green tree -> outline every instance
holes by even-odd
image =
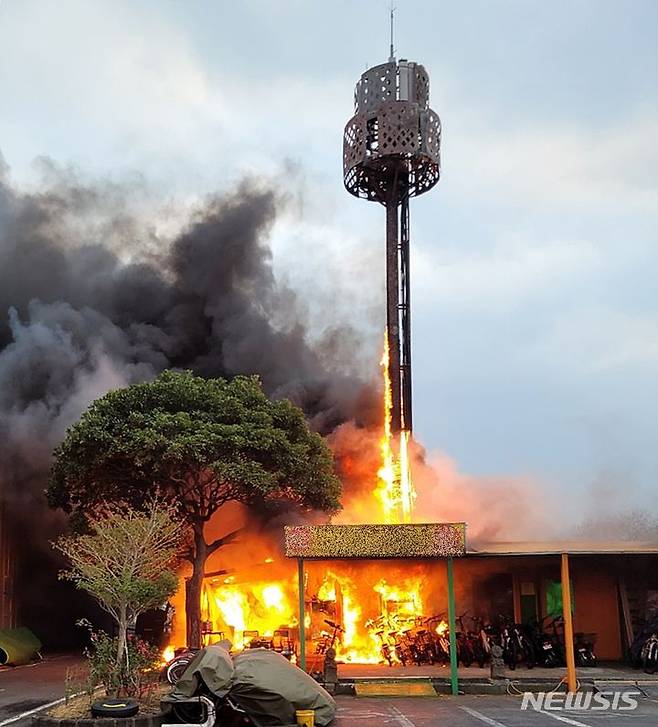
[[[118,628],[112,684],[120,683],[119,675],[124,672],[129,673],[127,633],[128,626],[143,612],[161,604],[176,591],[178,581],[175,568],[182,527],[173,508],[151,500],[143,513],[128,506],[105,505],[99,508],[102,514],[89,522],[90,533],[61,537],[54,545],[70,560],[71,568],[62,572],[61,577],[73,581],[77,587],[90,593],[115,620]]]
[[[263,393],[258,377],[239,376],[231,380],[198,378],[190,373],[166,371],[153,381],[110,392],[92,404],[56,450],[48,494],[50,504],[71,513],[74,522],[81,526],[102,500],[126,502],[140,509],[156,493],[176,507],[190,534],[181,555],[192,563],[192,574],[186,585],[187,645],[200,646],[200,602],[206,559],[220,547],[235,538],[235,531],[213,542],[206,542],[204,527],[216,511],[228,501],[237,501],[266,510],[296,507],[332,512],[339,508],[340,484],[333,471],[333,458],[322,437],[310,431],[301,411],[287,400],[272,401]]]

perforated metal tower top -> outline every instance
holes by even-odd
[[[441,126],[439,117],[429,106],[429,76],[422,65],[404,60],[396,61],[390,58],[389,62],[371,68],[364,72],[355,89],[355,114],[345,127],[343,149],[343,167],[345,188],[353,195],[385,204],[397,204],[405,197],[416,196],[431,189],[439,180]]]

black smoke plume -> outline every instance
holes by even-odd
[[[57,585],[37,575],[57,571],[48,542],[61,528],[61,517],[47,510],[43,495],[53,448],[92,400],[113,388],[152,378],[167,367],[186,368],[205,376],[229,376],[239,373],[259,373],[266,390],[275,397],[288,397],[303,408],[315,429],[326,434],[346,420],[364,421],[378,413],[373,389],[352,372],[332,368],[330,341],[354,339],[332,328],[328,314],[327,331],[308,334],[292,291],[279,284],[273,273],[268,235],[285,200],[265,183],[245,179],[232,191],[206,199],[169,239],[157,232],[157,220],[130,212],[134,188],[110,183],[83,184],[72,174],[45,163],[47,181],[36,191],[19,191],[12,185],[0,159],[0,486],[11,528],[20,535],[20,588],[28,621],[48,622],[61,635],[65,621],[55,623],[53,608],[46,619],[42,610],[52,604]]]

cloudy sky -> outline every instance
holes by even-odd
[[[417,436],[429,449],[443,452],[470,474],[532,476],[583,498],[648,501],[658,479],[658,244],[658,4],[653,0],[442,0],[397,0],[397,55],[423,62],[432,77],[431,103],[443,121],[443,177],[438,187],[412,205],[415,396]],[[352,112],[352,87],[363,69],[387,59],[387,3],[383,0],[240,0],[0,0],[0,150],[16,184],[33,184],[43,154],[90,177],[143,178],[156,197],[186,202],[215,189],[227,189],[246,172],[280,180],[291,196],[290,212],[276,225],[272,239],[277,273],[299,291],[319,327],[329,311],[364,330],[363,366],[375,366],[383,315],[383,209],[347,196],[341,185],[341,131]]]

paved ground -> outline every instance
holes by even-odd
[[[80,663],[80,658],[67,656],[65,657],[54,657],[34,665],[5,669],[0,669],[0,726],[10,723],[15,717],[59,698],[64,694],[65,688],[64,682],[67,669],[73,668]],[[30,723],[30,719],[21,720],[21,725]]]
[[[634,712],[546,712],[522,711],[520,698],[501,696],[461,696],[424,699],[372,699],[349,697],[338,697],[339,710],[336,727],[416,727],[484,727],[558,727],[565,724],[575,727],[653,727],[658,723],[658,702],[644,698]]]
[[[466,696],[408,699],[337,697],[339,709],[335,727],[436,727],[448,725],[456,727],[557,727],[564,724],[573,727],[654,727],[658,724],[658,689],[646,689],[648,695],[640,698],[637,710],[622,712],[597,712],[593,711],[547,712],[521,711],[521,698],[509,696]],[[65,672],[80,662],[74,657],[63,657],[49,660],[34,666],[0,671],[0,727],[30,727],[30,718],[20,716],[63,695]],[[624,684],[623,689],[633,687]]]

